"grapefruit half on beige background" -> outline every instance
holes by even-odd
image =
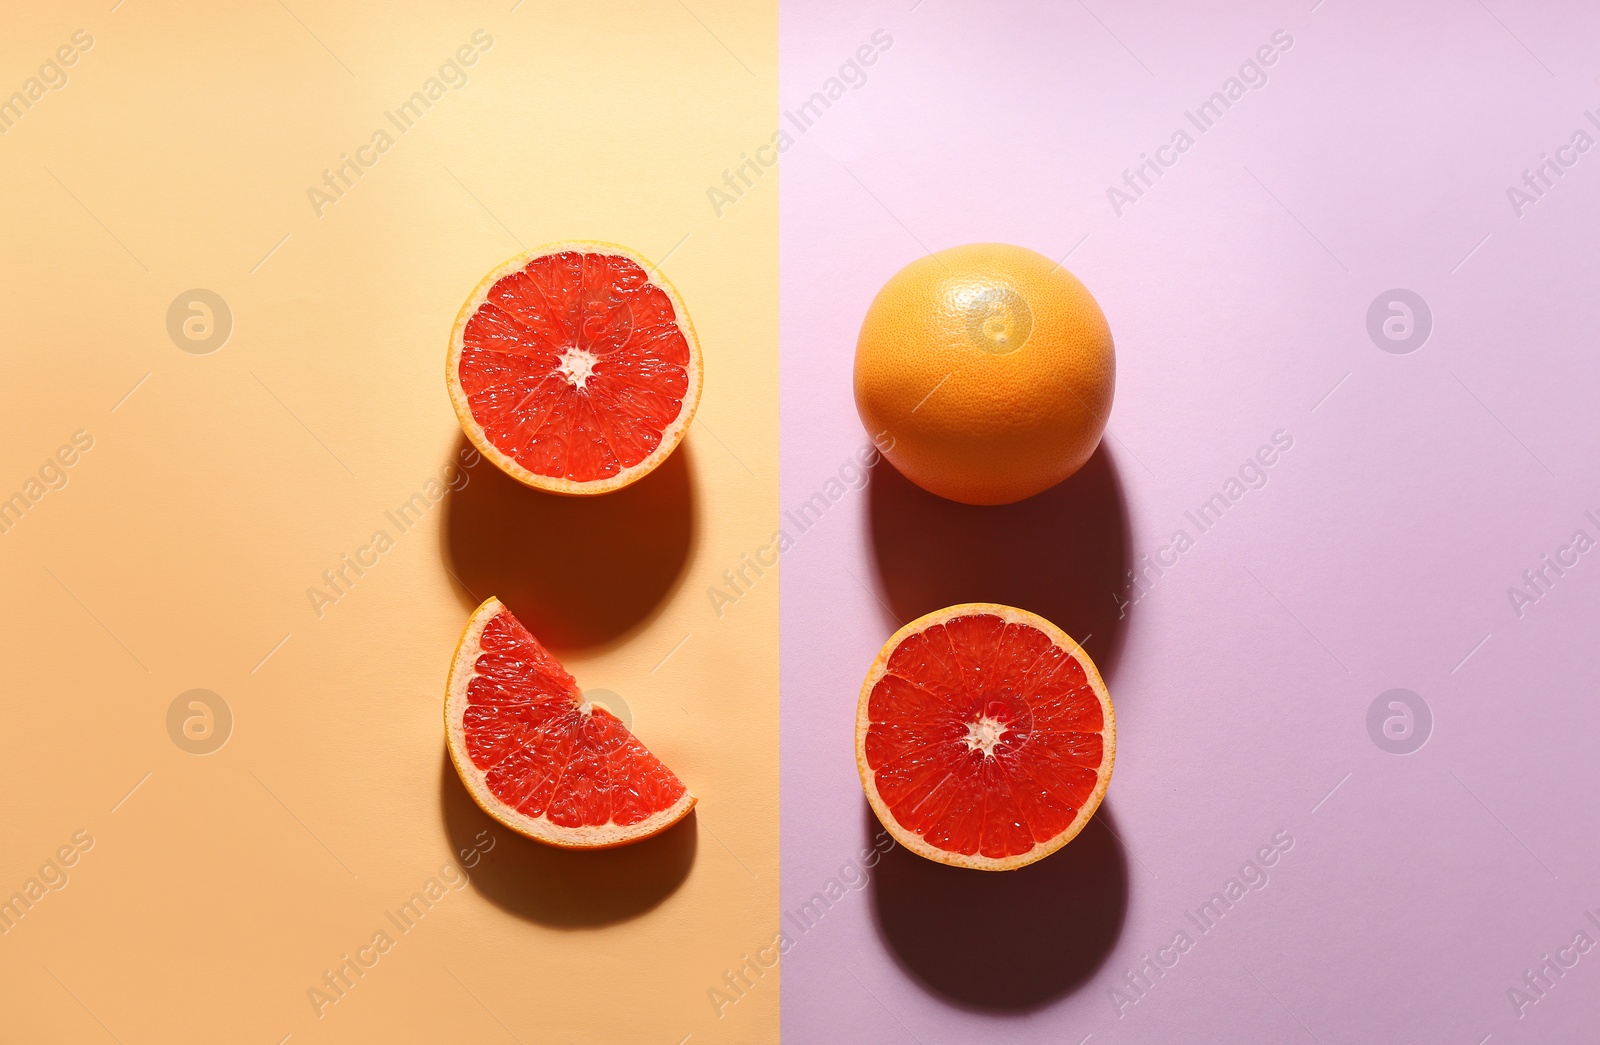
[[[499,468],[528,486],[556,493],[579,495],[606,493],[628,485],[653,471],[681,442],[698,404],[702,385],[702,353],[687,311],[674,288],[653,264],[624,246],[589,241],[552,243],[506,261],[482,279],[461,308],[451,334],[445,375],[451,400],[466,437]]]

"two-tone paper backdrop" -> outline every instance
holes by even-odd
[[[770,5],[473,3],[382,6],[267,0],[242,6],[101,1],[13,10],[0,49],[0,96],[10,96],[67,46],[66,82],[35,100],[0,134],[0,189],[5,199],[0,491],[20,492],[76,433],[93,441],[0,538],[4,685],[0,899],[45,886],[0,937],[0,1041],[218,1042],[773,1041],[778,1033],[777,973],[719,1021],[705,992],[773,933],[777,895],[777,584],[766,584],[718,619],[704,589],[769,534],[776,511],[776,188],[718,221],[705,188],[770,132],[776,93],[776,12]],[[522,249],[572,237],[622,241],[657,261],[688,303],[706,353],[705,397],[684,445],[656,476],[592,503],[537,496],[482,464],[446,474],[464,443],[444,390],[445,343],[460,303],[486,271]],[[700,796],[694,818],[653,842],[611,854],[561,854],[501,830],[474,808],[445,756],[440,709],[451,652],[472,607],[494,593],[532,624],[583,683],[621,697],[639,733]],[[193,688],[214,692],[231,711],[231,736],[214,754],[190,754],[169,733],[168,706]],[[330,970],[365,953],[381,930],[394,942],[332,1005],[313,1001]],[[307,594],[371,543],[381,529],[393,543],[329,605]],[[217,294],[232,314],[226,343],[210,348],[194,289]],[[346,155],[368,163],[331,202],[308,195]],[[61,876],[45,868],[82,830],[85,847]],[[168,308],[181,296],[196,324],[169,333]],[[420,491],[419,520],[389,517]]]
[[[224,8],[107,0],[12,13],[0,54],[0,184],[6,195],[0,461],[4,763],[0,763],[0,1041],[776,1041],[781,1008],[788,1042],[1573,1041],[1600,1016],[1593,758],[1600,470],[1595,466],[1594,247],[1600,228],[1600,15],[1560,3],[1044,4],[545,4],[529,0],[386,9],[282,0]],[[1120,710],[1118,769],[1103,813],[1068,850],[1012,876],[950,872],[885,847],[861,796],[850,748],[860,674],[898,621],[968,598],[1012,601],[1058,620],[1099,660]],[[924,251],[976,240],[1009,240],[1066,260],[1106,308],[1121,363],[1109,439],[1080,478],[1013,509],[968,510],[924,496],[881,464],[866,475],[848,376],[858,320],[882,280]],[[521,249],[565,237],[619,240],[656,259],[687,300],[707,353],[705,400],[683,449],[646,483],[595,503],[542,499],[461,458],[440,365],[451,319],[480,274]],[[474,810],[445,759],[438,713],[449,654],[471,606],[491,593],[508,600],[591,688],[606,690],[702,799],[693,820],[634,850],[572,856],[514,838]],[[383,931],[393,946],[336,992],[329,976]],[[781,738],[779,577],[754,568],[783,526]],[[345,566],[382,529],[391,545],[357,576]]]

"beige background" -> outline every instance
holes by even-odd
[[[777,930],[777,582],[769,577],[718,618],[705,591],[776,525],[776,172],[718,219],[705,189],[774,130],[776,4],[414,4],[409,11],[293,0],[218,5],[105,2],[12,7],[0,45],[0,96],[10,95],[80,28],[95,42],[0,139],[0,190],[7,200],[0,383],[0,497],[10,497],[80,428],[95,443],[0,541],[4,678],[0,900],[19,890],[80,829],[95,843],[0,941],[0,1041],[418,1041],[775,1042],[776,969],[719,1019],[706,991]],[[525,247],[568,237],[619,240],[664,263],[699,328],[708,367],[699,419],[668,465],[634,489],[592,502],[560,501],[523,491],[484,464],[403,536],[384,516],[441,471],[463,444],[442,385],[444,342],[461,301],[485,271]],[[492,593],[506,599],[586,685],[620,693],[640,735],[701,797],[695,817],[658,840],[608,854],[561,854],[494,828],[495,849],[407,935],[385,918],[491,823],[468,802],[443,753],[440,701],[451,652],[472,605]],[[494,40],[468,73],[318,218],[305,192],[481,28]],[[227,745],[204,757],[183,752],[167,733],[167,706],[195,686],[221,694],[236,719]],[[235,316],[230,340],[208,356],[181,352],[167,332],[168,305],[197,286],[220,293]],[[319,619],[306,590],[381,527],[397,544]],[[385,927],[397,944],[319,1019],[306,991]]]

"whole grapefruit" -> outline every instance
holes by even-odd
[[[1075,276],[1045,256],[1019,246],[987,242],[946,249],[914,261],[890,278],[870,305],[860,331],[854,365],[854,392],[859,414],[880,451],[906,477],[934,494],[971,505],[1007,504],[1035,495],[1075,473],[1098,447],[1112,404],[1115,381],[1114,346],[1108,323],[1092,295]]]

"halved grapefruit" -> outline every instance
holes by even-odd
[[[1035,614],[1008,606],[973,603],[948,607],[915,620],[890,637],[865,677],[858,704],[856,759],[866,796],[882,825],[907,849],[944,864],[984,870],[1012,870],[1040,860],[1075,838],[1095,812],[1107,790],[1116,750],[1113,704],[1096,667],[1080,646],[1052,623]]]
[[[452,660],[445,701],[445,723],[449,752],[465,786],[480,807],[500,823],[532,839],[562,848],[597,849],[623,845],[656,835],[681,820],[697,801],[677,776],[661,762],[607,709],[585,701],[575,680],[496,598],[489,598],[470,617]]]
[[[701,351],[688,314],[673,287],[652,264],[625,247],[601,242],[571,241],[546,245],[501,264],[478,284],[457,315],[447,356],[447,385],[456,414],[468,439],[498,467],[526,485],[552,492],[578,495],[606,493],[630,484],[655,469],[681,442],[698,404],[702,383]]]

